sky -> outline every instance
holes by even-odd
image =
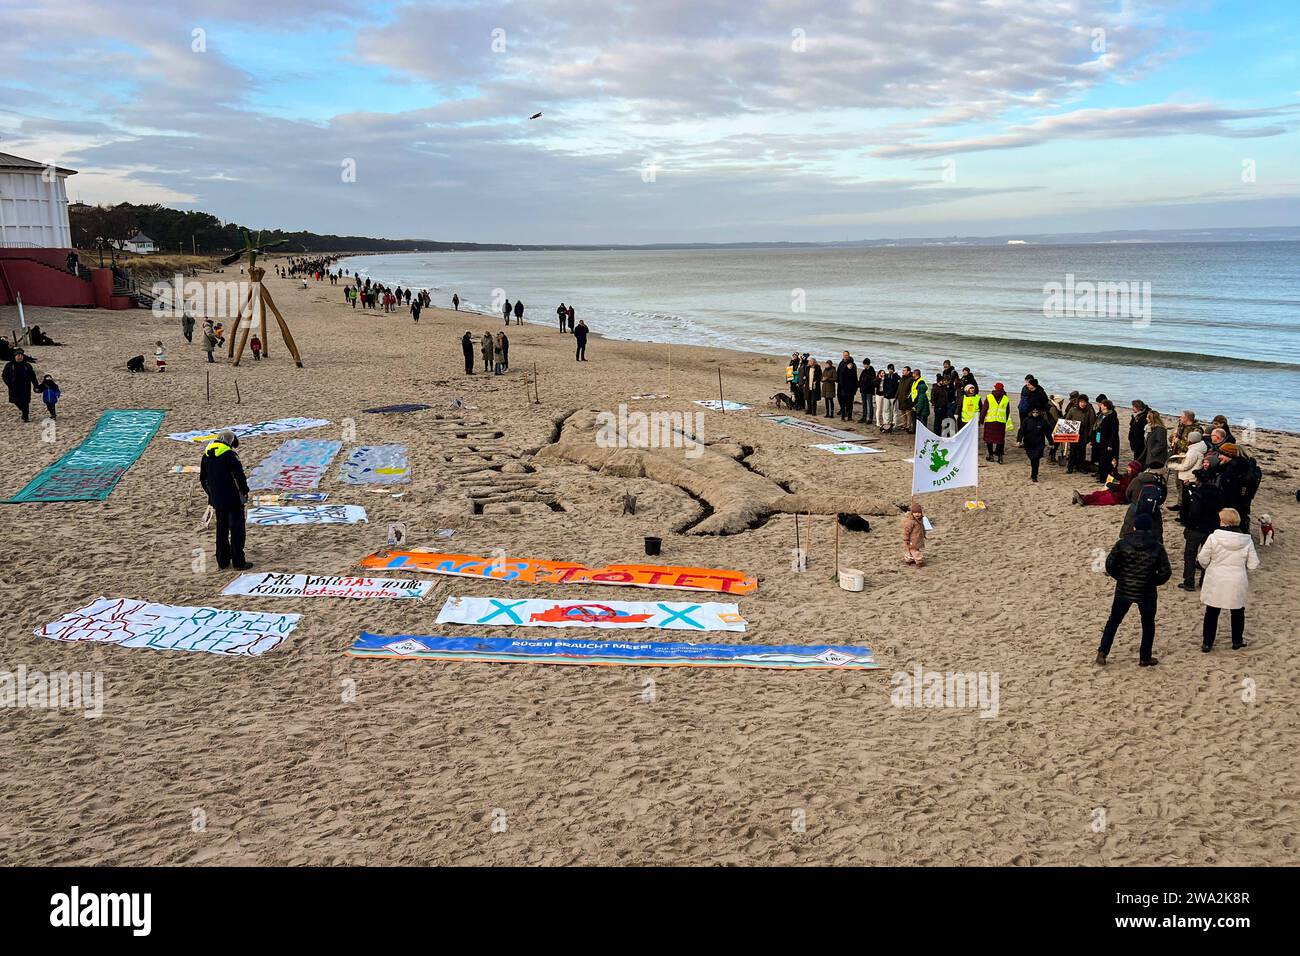
[[[70,198],[96,203],[149,202],[205,211],[251,227],[446,241],[573,243],[812,241],[1138,229],[1300,225],[1300,3],[1150,0],[945,0],[559,0],[362,3],[351,0],[172,0],[0,0],[0,151],[79,170],[68,182]]]

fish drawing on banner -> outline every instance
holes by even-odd
[[[679,602],[610,602],[606,603],[576,602],[569,603],[540,600],[507,600],[461,597],[452,597],[447,599],[437,618],[438,624],[507,625],[538,627],[653,628],[704,631],[719,630],[744,632],[747,624],[735,604],[709,603],[691,604]]]

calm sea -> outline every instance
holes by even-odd
[[[529,322],[555,323],[555,305],[564,300],[597,332],[617,338],[726,347],[787,356],[793,349],[834,360],[846,348],[858,359],[922,366],[930,381],[943,359],[971,367],[983,385],[1000,378],[1013,392],[1031,372],[1051,391],[1139,397],[1166,413],[1192,407],[1204,419],[1221,412],[1233,423],[1252,419],[1259,427],[1300,428],[1300,242],[1214,243],[883,247],[739,250],[492,252],[418,253],[356,257],[343,264],[387,283],[429,289],[437,305],[447,305],[454,290],[468,309],[491,314],[494,290],[524,301]],[[1109,283],[1090,300],[1087,283]]]

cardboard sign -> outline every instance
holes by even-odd
[[[1057,443],[1078,443],[1081,439],[1081,428],[1082,422],[1069,420],[1062,418],[1057,421],[1052,433],[1052,442]]]
[[[592,568],[579,563],[499,556],[488,557],[417,550],[390,550],[368,555],[359,562],[361,567],[376,570],[399,570],[537,584],[599,584],[743,594],[753,593],[758,588],[756,579],[737,571],[687,567],[623,564]]]

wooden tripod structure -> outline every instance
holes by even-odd
[[[233,366],[238,366],[251,331],[256,331],[262,343],[263,354],[269,357],[269,344],[266,328],[266,315],[269,310],[274,316],[285,344],[295,361],[297,367],[302,368],[303,364],[295,342],[286,322],[262,281],[266,270],[253,266],[249,271],[251,286],[247,299],[241,304],[236,334],[231,335],[228,345],[228,356],[233,357]]]

